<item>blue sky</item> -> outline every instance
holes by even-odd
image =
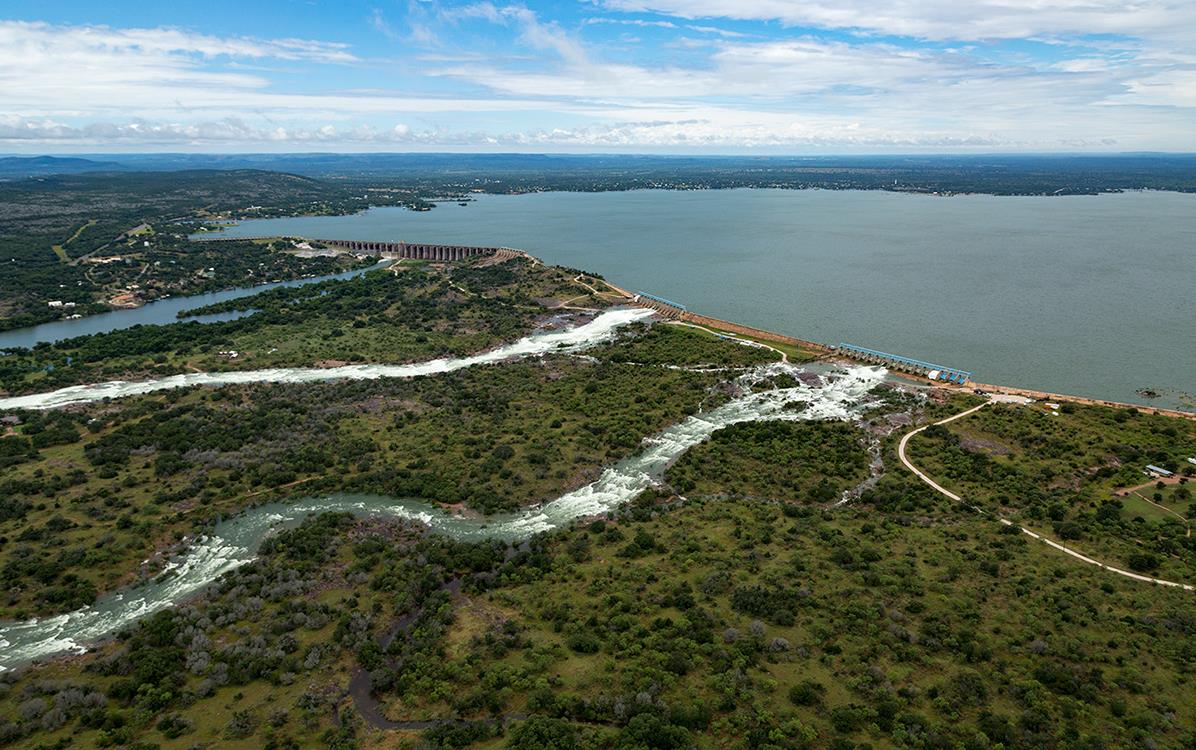
[[[199,151],[487,151],[717,153],[831,153],[1196,151],[1196,3],[1191,0],[754,0],[566,0],[543,2],[281,0],[191,3],[6,0],[0,11],[0,152]]]

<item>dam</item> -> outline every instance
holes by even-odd
[[[933,380],[962,385],[969,382],[973,373],[954,368],[845,343],[840,343],[835,349],[837,353],[850,359],[883,366],[896,371],[921,375]]]
[[[513,248],[494,246],[480,246],[380,241],[350,240],[343,239],[299,238],[272,236],[249,236],[245,237],[225,237],[195,238],[203,242],[237,242],[287,239],[312,243],[353,252],[377,256],[382,259],[414,259],[446,262],[464,260],[481,256],[491,256],[500,261],[527,254]]]

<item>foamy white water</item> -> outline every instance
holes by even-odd
[[[120,398],[171,389],[202,385],[213,386],[252,383],[299,383],[387,378],[410,378],[449,372],[477,365],[556,352],[581,349],[611,340],[618,327],[653,316],[652,311],[639,308],[606,310],[589,322],[576,327],[533,334],[492,350],[463,358],[444,358],[419,363],[396,365],[374,364],[350,365],[327,368],[279,368],[241,371],[189,373],[142,381],[114,381],[68,387],[49,392],[4,398],[0,398],[0,409],[48,409],[112,398]]]
[[[421,500],[340,494],[305,499],[289,504],[276,503],[252,508],[218,525],[211,535],[198,541],[177,559],[169,577],[100,597],[95,605],[68,614],[44,619],[0,624],[0,668],[10,668],[62,652],[83,650],[91,643],[132,624],[140,618],[191,597],[226,572],[254,560],[263,539],[278,528],[296,525],[309,515],[327,512],[350,512],[360,516],[399,518],[425,523],[435,531],[464,541],[491,538],[514,541],[570,524],[574,519],[606,513],[627,503],[658,480],[667,466],[690,448],[708,438],[717,429],[740,422],[764,420],[853,420],[869,405],[869,392],[883,381],[886,372],[882,368],[854,367],[820,374],[816,383],[752,393],[748,387],[770,375],[800,373],[800,368],[785,363],[758,367],[738,379],[743,394],[718,408],[690,417],[643,441],[641,452],[605,470],[599,479],[536,508],[478,519],[452,516],[435,504]],[[793,404],[806,404],[802,411],[786,409]]]

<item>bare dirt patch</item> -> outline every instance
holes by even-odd
[[[995,455],[1008,455],[1012,452],[1010,448],[996,441],[974,437],[961,438],[960,444],[963,449],[973,453],[981,453],[992,456]]]

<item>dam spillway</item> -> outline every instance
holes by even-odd
[[[312,238],[288,238],[276,236],[212,237],[195,238],[201,242],[246,242],[283,239],[295,239],[324,246],[377,256],[382,259],[409,259],[439,261],[443,262],[465,260],[475,257],[488,256],[503,260],[526,254],[521,251],[501,246],[480,246],[380,241]]]
[[[521,255],[521,252],[510,248],[494,246],[476,246],[396,242],[322,239],[313,239],[312,242],[334,247],[341,247],[352,251],[361,252],[389,259],[411,259],[441,261],[457,261],[479,256],[491,256],[501,260]]]
[[[838,353],[851,359],[877,365],[881,365],[896,371],[923,375],[931,379],[962,385],[968,383],[973,373],[954,368],[841,342],[836,349]]]

